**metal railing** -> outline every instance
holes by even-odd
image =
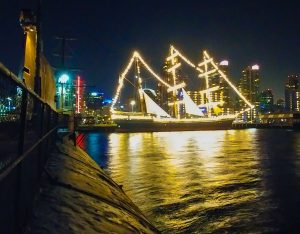
[[[35,195],[39,186],[40,177],[49,154],[56,137],[56,133],[61,119],[57,112],[30,90],[0,63],[0,233],[21,233],[31,214]]]

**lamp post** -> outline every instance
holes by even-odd
[[[59,77],[58,81],[61,85],[61,108],[63,111],[64,105],[64,95],[65,95],[63,90],[64,86],[63,88],[64,84],[66,84],[67,83],[69,79],[69,75],[65,74],[63,74]]]
[[[10,112],[11,109],[11,103],[12,99],[9,97],[5,98],[8,100],[8,108]]]
[[[130,104],[132,108],[132,112],[133,112],[133,108],[136,103],[135,100],[132,100],[130,103]]]

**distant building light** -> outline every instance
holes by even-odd
[[[93,92],[92,91],[91,96],[97,96],[99,94],[97,92]]]
[[[102,102],[104,103],[111,104],[112,103],[112,99],[106,99]]]
[[[252,70],[259,70],[259,65],[253,65],[252,68]]]
[[[229,61],[228,60],[224,60],[220,62],[220,65],[223,66],[228,66],[229,65]]]

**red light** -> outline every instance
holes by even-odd
[[[79,113],[80,113],[80,89],[81,81],[80,76],[77,76],[77,83],[76,90],[77,88],[76,97],[76,102],[77,100],[76,105],[76,112]]]

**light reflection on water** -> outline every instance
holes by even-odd
[[[123,185],[126,193],[155,224],[160,230],[166,233],[254,232],[278,232],[296,230],[300,224],[297,224],[299,204],[300,146],[300,133],[283,130],[249,130],[185,132],[133,133],[112,134],[92,133],[86,137],[85,146],[87,150],[107,171],[116,182]]]

